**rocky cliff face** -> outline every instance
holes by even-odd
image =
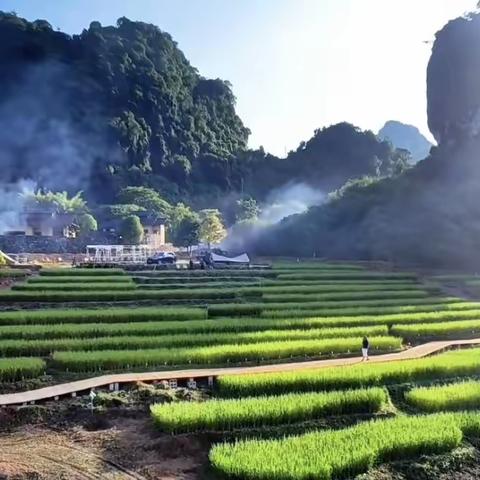
[[[464,17],[458,18],[449,22],[437,33],[427,71],[427,90],[429,127],[439,145],[457,143],[480,134],[480,14],[474,13]]]

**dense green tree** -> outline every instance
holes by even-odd
[[[82,196],[82,192],[78,192],[74,195],[70,197],[66,191],[59,192],[45,191],[47,192],[37,191],[38,192],[26,194],[24,198],[27,208],[28,209],[52,211],[61,214],[81,214],[87,212],[87,203]]]
[[[139,217],[135,215],[127,216],[123,221],[121,229],[121,236],[124,244],[129,245],[137,245],[141,243],[143,239],[144,234],[144,230]]]
[[[97,220],[89,213],[85,213],[78,216],[76,220],[78,227],[78,232],[81,236],[98,230]]]
[[[190,250],[191,247],[199,243],[200,229],[201,225],[198,216],[193,215],[191,216],[186,216],[179,222],[174,231],[173,242],[175,246],[182,247],[186,247]]]
[[[227,236],[227,232],[223,224],[221,216],[219,211],[215,209],[204,209],[199,212],[200,219],[199,238],[202,242],[206,243],[210,249],[212,243],[213,244],[220,243]]]
[[[256,221],[261,211],[255,199],[251,197],[246,197],[236,201],[236,213],[235,218],[236,222],[249,222]]]
[[[159,219],[163,219],[170,223],[170,219],[172,211],[172,206],[167,201],[162,198],[158,192],[150,188],[144,187],[127,187],[122,189],[118,196],[119,203],[130,205],[136,205],[144,209],[151,214],[156,216]]]

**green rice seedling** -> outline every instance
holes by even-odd
[[[310,356],[317,357],[356,351],[361,343],[361,338],[337,338],[321,340],[309,340],[270,342],[238,345],[224,345],[199,347],[180,349],[120,350],[59,352],[55,352],[52,357],[54,364],[62,370],[77,371],[113,370],[134,367],[146,367],[162,365],[182,365],[193,364],[200,365],[238,363],[267,360],[277,360],[298,357]],[[401,346],[401,340],[393,337],[372,337],[371,342],[374,351],[381,351],[398,350]]]
[[[329,332],[340,332],[339,336],[345,335],[347,331],[366,332],[383,331],[388,328],[384,325],[362,325],[354,327],[326,327],[321,325],[316,329],[306,322],[272,321],[260,321],[256,319],[227,319],[225,320],[207,320],[157,321],[114,323],[105,322],[101,323],[67,323],[39,324],[29,325],[27,330],[23,324],[0,326],[0,339],[40,339],[63,338],[88,338],[108,336],[133,335],[147,335],[152,334],[164,336],[186,334],[192,335],[207,334],[211,336],[226,333],[236,338],[248,337],[253,334],[258,337],[267,336],[273,336],[275,331],[283,331],[284,336],[296,336],[303,338],[304,332],[318,331],[318,338],[332,337]],[[111,321],[110,317],[104,317]]]
[[[48,331],[39,326],[33,326],[25,332],[17,329],[17,339],[14,331],[10,330],[10,334],[13,338],[0,340],[0,356],[44,356],[57,351],[136,349],[185,347],[215,345],[259,343],[285,341],[356,337],[363,335],[376,336],[388,336],[388,328],[383,326],[352,328],[341,328],[314,330],[277,330],[239,333],[193,334],[162,335],[162,322],[149,322],[145,324],[121,324],[117,330],[115,325],[105,325],[109,327],[90,331],[80,328],[83,325],[74,325],[62,324],[49,338]],[[100,335],[90,337],[90,333]]]
[[[389,384],[395,384],[443,378],[463,377],[478,373],[480,366],[480,348],[466,350],[452,351],[426,358],[385,363],[351,365],[343,367],[338,367],[282,373],[274,373],[250,375],[232,375],[219,377],[217,382],[219,395],[231,397],[238,397],[260,395],[273,395],[294,392],[328,390],[352,388]]]
[[[363,266],[355,264],[336,263],[332,263],[313,261],[303,261],[299,262],[289,261],[275,261],[272,266],[274,271],[281,270],[322,270],[362,270],[365,268]]]
[[[308,433],[302,435],[270,440],[244,440],[231,444],[225,443],[216,445],[211,449],[209,457],[214,468],[225,476],[250,480],[308,480],[312,479],[325,480],[352,478],[369,470],[374,464],[394,460],[404,460],[422,455],[443,453],[452,450],[460,445],[464,435],[479,431],[480,415],[476,413],[471,415],[461,414],[438,414],[423,416],[402,416],[390,419],[369,421],[341,430],[327,430]]]
[[[301,303],[316,301],[340,300],[369,299],[389,299],[412,298],[423,298],[427,297],[431,294],[427,290],[413,289],[408,290],[362,291],[329,292],[304,295],[274,294],[269,294],[262,289],[262,297],[264,302],[279,303],[285,302],[290,303],[294,302]],[[245,289],[242,289],[242,294],[245,295]]]
[[[361,312],[364,307],[413,307],[419,305],[433,305],[439,304],[446,305],[455,304],[462,305],[467,303],[480,308],[480,302],[466,302],[462,299],[454,297],[436,297],[414,298],[391,299],[348,300],[298,303],[300,302],[270,303],[266,304],[262,303],[244,303],[240,304],[236,303],[209,305],[208,309],[209,317],[244,316],[244,315],[253,316],[262,314],[265,310],[267,317],[271,316],[271,312],[275,311],[275,316],[292,317],[301,315],[303,317],[308,316],[323,315],[328,309],[328,315],[335,315],[334,311],[342,309],[357,309]],[[305,310],[310,310],[309,315],[297,314],[292,313]],[[281,315],[281,311],[289,312],[285,315]]]
[[[382,279],[362,279],[358,280],[344,279],[312,279],[292,280],[260,278],[259,280],[262,284],[267,286],[296,285],[350,285],[354,286],[361,285],[401,285],[422,285],[414,278],[410,278],[390,279],[386,280]]]
[[[230,430],[238,428],[259,427],[287,424],[317,419],[330,415],[337,415],[361,413],[375,413],[382,409],[388,402],[388,394],[385,389],[379,388],[353,390],[323,393],[309,393],[224,400],[211,400],[203,402],[192,402],[188,401],[165,404],[156,404],[151,407],[151,415],[157,427],[164,431],[172,433],[177,433],[218,430]]]
[[[200,283],[172,283],[174,284],[167,283],[163,284],[153,283],[139,283],[138,287],[147,290],[149,289],[160,290],[164,289],[175,290],[179,289],[184,290],[213,289],[236,289],[246,287],[259,287],[262,285],[258,282],[208,282],[207,281]]]
[[[304,310],[298,308],[294,309],[284,309],[274,310],[264,309],[260,315],[263,318],[303,318],[325,316],[346,316],[369,315],[376,315],[423,312],[448,311],[471,310],[480,309],[480,302],[469,302],[463,301],[447,302],[443,303],[441,298],[430,298],[430,303],[420,302],[414,302],[414,299],[409,299],[408,304],[404,304],[403,300],[399,301],[389,301],[381,302],[381,306],[368,306],[371,304],[375,305],[378,301],[366,301],[353,307],[341,308],[342,303],[336,308],[331,308]],[[215,305],[210,308],[215,309],[219,305]]]
[[[206,283],[211,283],[215,285],[226,283],[233,283],[236,285],[244,283],[264,283],[267,279],[260,277],[251,276],[251,277],[236,275],[230,277],[209,275],[204,277],[201,277],[197,275],[191,276],[184,276],[176,277],[170,276],[164,277],[148,276],[138,275],[138,276],[131,277],[138,283],[142,285],[152,284],[161,285],[163,289],[167,284],[169,289],[171,285],[202,285]],[[275,282],[274,278],[269,281]]]
[[[111,276],[126,275],[126,273],[123,269],[109,268],[44,268],[40,270],[40,276]]]
[[[323,299],[328,300],[349,300],[355,298],[363,299],[376,298],[420,298],[424,298],[430,293],[415,288],[408,291],[402,290],[371,290],[367,289],[361,290],[329,291],[313,293],[306,293],[262,294],[262,301],[265,303],[272,303],[276,304],[283,303],[308,303],[321,301]]]
[[[475,320],[462,320],[438,323],[416,324],[394,324],[391,331],[395,334],[409,339],[431,337],[445,337],[462,335],[462,337],[469,336],[473,337],[480,335],[480,313]]]
[[[277,278],[277,273],[270,270],[244,269],[246,270],[182,270],[184,271],[176,270],[133,271],[128,273],[134,276],[151,277],[160,279],[163,278],[175,278],[175,277],[181,281],[181,279],[195,278],[236,277],[252,277],[273,278]]]
[[[100,282],[100,283],[53,283],[48,282],[48,283],[17,284],[12,286],[12,290],[16,291],[39,292],[75,292],[98,291],[104,290],[111,291],[123,291],[134,290],[138,287],[133,282],[105,283]]]
[[[296,322],[300,325],[315,327],[328,326],[330,327],[383,324],[389,325],[400,324],[405,324],[404,327],[409,324],[431,323],[449,321],[459,321],[465,319],[480,319],[480,309],[476,308],[469,310],[447,310],[420,312],[412,312],[371,315],[335,316],[313,317],[302,318],[296,317],[289,319],[284,319],[284,321]],[[396,334],[400,334],[399,326],[397,325],[395,330]],[[429,325],[425,325],[425,329],[429,329]],[[278,321],[281,322],[283,318],[279,318]],[[417,327],[421,332],[421,326]],[[269,320],[265,317],[264,321]],[[403,333],[407,332],[404,328]]]
[[[422,290],[417,284],[390,284],[386,282],[383,285],[375,284],[371,285],[367,284],[349,284],[344,285],[334,284],[321,285],[315,284],[286,286],[288,285],[272,286],[264,286],[260,287],[264,295],[270,295],[301,294],[305,295],[312,294],[318,294],[334,292],[356,292],[379,291],[411,291]],[[246,287],[244,290],[250,291]]]
[[[167,309],[148,309],[142,312],[126,312],[118,308],[119,316],[106,310],[104,315],[94,313],[87,315],[80,312],[75,315],[52,317],[38,315],[34,317],[13,316],[16,312],[4,313],[9,317],[0,317],[0,339],[13,338],[38,338],[57,338],[81,336],[89,337],[115,335],[117,331],[135,335],[142,331],[150,331],[162,335],[188,333],[192,334],[205,333],[240,332],[256,332],[272,330],[307,330],[314,329],[327,330],[335,328],[368,328],[393,324],[400,320],[420,323],[428,321],[434,322],[442,320],[441,314],[455,312],[437,312],[439,316],[433,316],[429,313],[398,314],[394,315],[299,318],[286,319],[234,318],[203,320],[190,320],[174,311],[170,319]],[[204,318],[205,311],[195,309],[199,316],[191,318]],[[22,328],[25,323],[31,324],[28,329]],[[81,322],[86,325],[74,325]],[[459,315],[467,312],[459,311]],[[101,322],[97,324],[87,322]]]
[[[240,294],[238,289],[217,289],[179,290],[155,290],[139,289],[131,291],[117,290],[85,291],[52,292],[44,291],[0,291],[0,302],[92,302],[96,301],[101,302],[155,300],[161,300],[165,301],[182,300],[196,301],[201,304],[209,301],[225,299],[234,299],[247,294]],[[256,294],[251,292],[248,296],[255,297],[261,297],[261,291]]]
[[[42,359],[36,358],[24,358],[20,357],[18,358],[0,359],[0,381],[5,382],[11,382],[24,379],[25,378],[32,378],[41,375],[45,369],[45,363]]]
[[[77,284],[84,283],[116,283],[133,283],[133,279],[127,275],[107,276],[75,276],[37,276],[29,278],[28,281],[29,284],[40,284],[73,283]]]
[[[0,268],[0,278],[23,278],[27,276],[28,272],[28,271],[18,269],[6,268]]]
[[[206,309],[197,308],[175,307],[146,307],[142,308],[116,308],[94,309],[58,309],[26,310],[6,312],[0,312],[0,325],[48,324],[71,323],[85,323],[94,322],[105,323],[128,322],[157,321],[179,321],[201,319],[206,319],[207,315]],[[26,331],[23,327],[19,327]]]
[[[473,409],[478,409],[480,404],[480,382],[476,381],[467,381],[446,385],[414,388],[405,393],[405,400],[417,409],[427,412],[447,411]]]
[[[279,273],[277,278],[281,280],[297,280],[320,279],[329,279],[333,280],[344,279],[358,280],[381,279],[387,280],[394,279],[417,279],[416,275],[408,273],[382,272],[358,271],[360,272],[309,272],[287,273]]]

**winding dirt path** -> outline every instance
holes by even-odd
[[[265,365],[252,367],[232,367],[177,370],[136,373],[126,373],[105,375],[18,393],[0,395],[0,406],[29,404],[44,400],[54,399],[69,395],[74,395],[81,392],[88,392],[90,389],[109,386],[113,389],[124,383],[147,382],[176,379],[181,380],[195,379],[196,380],[213,379],[221,375],[236,375],[290,371],[317,368],[352,365],[362,361],[361,357],[335,358],[334,359]],[[458,346],[480,345],[480,338],[463,340],[433,341],[407,349],[397,353],[383,354],[370,357],[370,363],[379,363],[413,359],[421,358],[446,349]]]

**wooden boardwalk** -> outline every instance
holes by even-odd
[[[246,367],[213,368],[163,371],[136,373],[126,373],[105,375],[18,393],[0,395],[0,407],[16,405],[23,405],[47,400],[58,399],[64,396],[75,396],[79,393],[88,392],[93,388],[107,387],[111,390],[117,390],[121,384],[131,384],[137,382],[150,382],[166,380],[186,381],[193,380],[206,380],[210,382],[215,378],[221,375],[235,375],[278,372],[289,372],[289,371],[351,365],[362,362],[362,357],[350,357],[333,359]],[[480,338],[466,340],[434,341],[395,353],[372,356],[369,363],[378,363],[421,358],[441,351],[448,348],[480,344]]]

